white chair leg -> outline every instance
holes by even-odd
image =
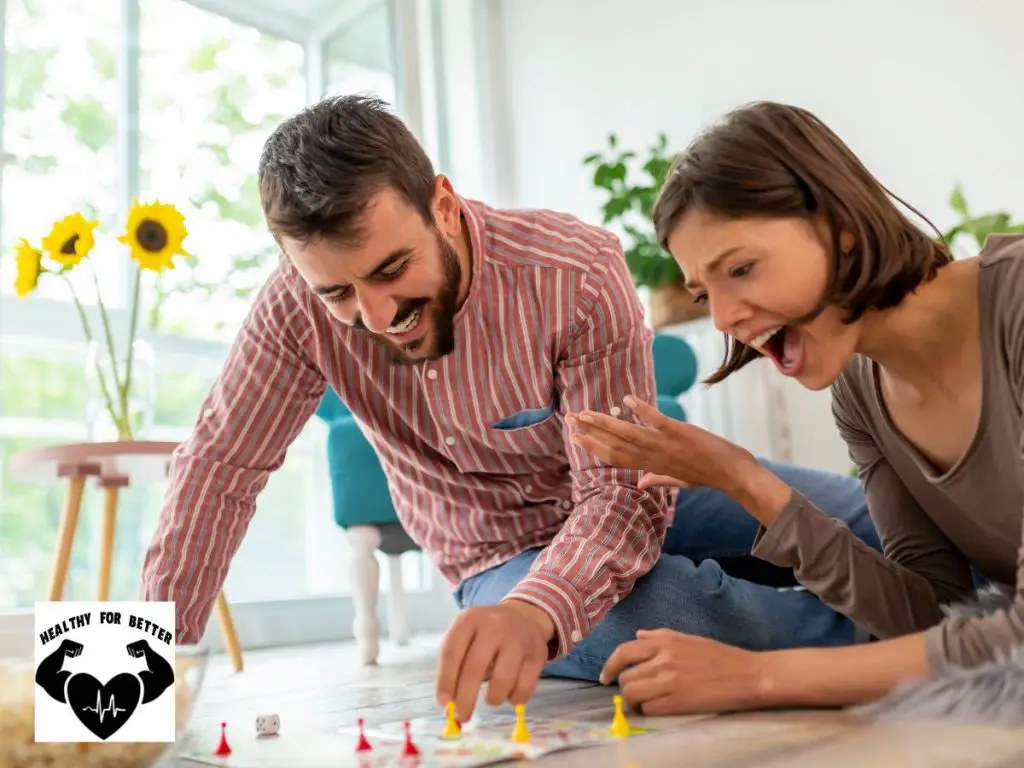
[[[389,592],[387,602],[389,634],[391,640],[398,646],[403,646],[408,644],[410,637],[410,631],[405,599],[400,556],[394,555],[388,557],[389,571]]]
[[[348,540],[351,548],[352,561],[351,565],[352,599],[354,611],[353,632],[363,665],[375,665],[379,656],[380,624],[377,613],[380,577],[380,567],[374,552],[381,543],[380,531],[374,526],[354,526],[347,529]]]

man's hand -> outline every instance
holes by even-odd
[[[653,631],[638,631],[636,640],[624,643],[615,650],[602,670],[600,681],[605,685],[617,679],[625,702],[646,716],[714,713],[731,710],[740,710],[760,706],[763,685],[759,654],[701,637],[686,635],[667,628]]]
[[[526,703],[533,694],[548,657],[548,645],[555,632],[554,623],[544,610],[522,601],[509,600],[495,605],[469,608],[459,614],[446,633],[441,649],[436,688],[437,704],[442,707],[450,701],[455,701],[456,716],[464,722],[472,717],[482,682],[489,679],[486,702],[494,707],[508,701],[514,704]]]

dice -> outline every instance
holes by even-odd
[[[279,716],[275,713],[270,715],[261,715],[256,718],[256,730],[259,736],[269,736],[278,734],[280,726]]]

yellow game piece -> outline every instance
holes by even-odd
[[[631,729],[623,710],[623,701],[621,695],[615,695],[613,699],[615,708],[615,712],[610,729],[612,735],[618,737],[626,737],[630,735]]]
[[[512,742],[523,743],[530,741],[530,735],[525,722],[525,709],[524,705],[520,704],[515,707],[517,720],[516,725],[510,738]]]
[[[457,739],[461,734],[461,728],[459,723],[455,716],[455,706],[454,702],[449,702],[446,706],[446,712],[447,718],[446,725],[441,737],[445,739]]]

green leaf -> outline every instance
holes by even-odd
[[[57,158],[51,155],[33,155],[22,160],[20,164],[22,169],[28,172],[33,173],[45,174],[56,168],[58,164]]]
[[[629,209],[632,204],[632,200],[626,196],[621,198],[613,198],[603,205],[603,223],[607,224],[619,217]]]
[[[87,96],[77,100],[69,100],[61,112],[61,121],[70,128],[79,143],[96,152],[114,140],[116,133],[116,116],[107,111],[103,102],[97,98]]]
[[[603,156],[599,153],[592,153],[583,158],[582,163],[585,165],[589,165],[600,160]]]
[[[105,80],[113,80],[116,76],[116,53],[108,38],[86,38],[85,45],[96,72]]]
[[[952,208],[966,218],[968,214],[967,206],[960,183],[955,185],[949,201]]]

